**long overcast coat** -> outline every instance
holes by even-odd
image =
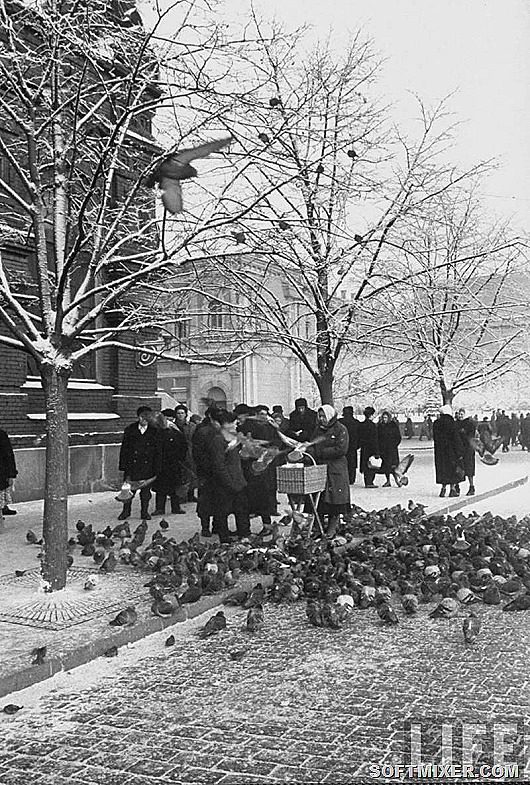
[[[313,435],[313,439],[324,437],[322,441],[315,444],[308,450],[319,464],[327,464],[327,479],[326,488],[321,499],[328,504],[335,505],[350,504],[350,492],[348,466],[346,455],[348,451],[349,440],[347,428],[334,417],[326,427],[318,426]]]
[[[456,472],[457,463],[464,459],[464,448],[457,424],[451,415],[442,414],[433,423],[434,454],[436,478],[436,483],[443,485],[454,485],[461,481]]]

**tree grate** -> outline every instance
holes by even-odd
[[[28,570],[20,577],[9,575],[0,576],[0,622],[15,624],[50,630],[60,630],[74,626],[121,609],[126,605],[148,598],[148,592],[144,585],[146,577],[137,573],[121,571],[109,574],[101,574],[96,570],[77,567],[71,567],[68,572],[66,587],[61,592],[45,593],[41,589],[41,576],[39,568]],[[83,588],[88,575],[97,575],[97,586],[88,591]]]

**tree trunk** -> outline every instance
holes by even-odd
[[[43,579],[48,582],[51,591],[62,589],[66,583],[68,551],[67,493],[68,481],[68,430],[67,407],[67,389],[69,373],[47,364],[41,370],[42,385],[44,390],[46,421],[46,465],[43,530],[44,545],[43,549],[42,572]]]
[[[447,388],[443,383],[439,386],[441,387],[441,391],[443,403],[445,405],[447,404],[452,405],[454,397],[454,392],[452,388]]]
[[[319,391],[322,404],[328,404],[333,405],[333,371],[331,368],[327,368],[324,372],[320,374],[316,380]]]

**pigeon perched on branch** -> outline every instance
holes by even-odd
[[[171,214],[181,213],[183,209],[181,181],[195,177],[199,172],[191,165],[191,161],[204,158],[228,145],[232,140],[231,136],[222,139],[212,141],[196,147],[178,151],[169,155],[163,159],[146,179],[146,185],[151,188],[157,183],[162,191],[162,201],[165,208]]]

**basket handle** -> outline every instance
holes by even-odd
[[[317,463],[313,456],[311,454],[304,452],[303,455],[303,457],[307,457],[311,459],[312,463],[312,465],[317,465]]]

